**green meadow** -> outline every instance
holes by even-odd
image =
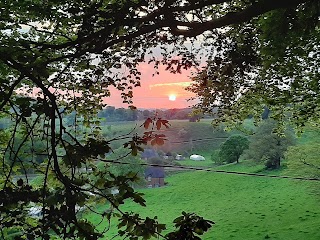
[[[142,216],[158,216],[159,221],[167,224],[168,230],[173,230],[172,221],[184,211],[196,213],[216,223],[201,239],[211,239],[261,239],[298,240],[302,239],[311,240],[320,240],[320,196],[318,192],[313,190],[320,188],[320,182],[316,182],[276,178],[252,176],[247,176],[232,174],[187,170],[188,171],[170,172],[165,180],[167,184],[164,188],[144,189],[138,190],[145,194],[147,207],[141,207],[133,202],[126,202],[122,208],[123,211],[139,212]],[[171,128],[163,131],[171,142],[177,142],[176,153],[184,152],[178,143],[182,142],[185,146],[185,152],[189,153],[193,152],[205,156],[206,160],[197,162],[186,159],[175,163],[185,166],[203,167],[228,171],[255,173],[280,176],[287,175],[285,160],[281,169],[274,171],[266,171],[263,164],[259,164],[248,161],[243,161],[238,164],[230,164],[218,166],[214,166],[211,155],[218,148],[225,138],[240,131],[235,130],[226,133],[221,130],[215,130],[211,125],[211,120],[205,120],[198,123],[190,123],[186,121],[171,121]],[[297,144],[308,144],[315,141],[319,141],[319,130],[309,127],[304,134],[297,139]],[[129,129],[129,123],[112,125],[109,129],[118,132]],[[110,238],[117,234],[115,219],[106,235]],[[89,212],[86,217],[95,223],[99,223],[101,219]],[[191,149],[186,140],[190,136],[194,139],[208,139],[203,141],[195,141]],[[189,135],[182,141],[177,133],[183,128]],[[97,211],[104,211],[107,206],[100,205],[96,206]],[[246,126],[250,128],[252,124],[247,122]],[[101,229],[105,226],[103,221]]]
[[[132,202],[127,202],[122,209],[126,211],[138,212],[143,216],[157,216],[161,222],[167,223],[168,229],[172,229],[171,221],[183,211],[194,212],[208,219],[212,220],[216,223],[209,232],[204,235],[203,239],[291,239],[302,239],[315,240],[320,239],[320,206],[319,202],[320,196],[313,194],[311,188],[316,183],[294,180],[263,177],[245,176],[199,171],[190,171],[172,175],[166,178],[167,185],[163,188],[147,189],[140,190],[146,195],[147,207],[141,207]],[[259,168],[250,166],[245,163],[224,166],[224,170],[255,172]],[[116,234],[115,222],[106,236],[110,237]],[[88,218],[96,223],[101,220],[89,213]],[[105,206],[99,206],[97,210],[103,210]]]

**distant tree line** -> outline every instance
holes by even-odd
[[[134,109],[116,108],[113,106],[109,106],[102,110],[98,113],[98,117],[103,118],[105,118],[108,122],[119,121],[134,121],[138,120],[139,116],[139,112],[141,112],[141,111]]]
[[[142,109],[144,110],[133,109],[117,108],[113,106],[108,106],[97,114],[99,118],[105,118],[107,122],[124,121],[130,121],[143,120],[156,115],[161,118],[169,120],[177,119],[182,120],[188,120],[192,122],[197,121],[203,116],[198,114],[193,114],[191,108],[176,109]]]

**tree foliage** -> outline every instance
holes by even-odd
[[[320,33],[319,26],[320,6],[319,1],[311,1],[305,2],[291,1],[292,5],[287,8],[279,8],[240,24],[206,35],[205,41],[208,46],[207,62],[200,72],[193,77],[194,83],[189,89],[197,94],[200,99],[199,108],[210,113],[217,106],[219,111],[213,114],[221,117],[217,121],[225,120],[237,123],[250,115],[258,119],[265,108],[271,110],[273,119],[277,119],[280,123],[287,119],[289,114],[289,120],[299,127],[304,126],[307,121],[313,121],[318,122],[319,116],[319,102],[317,97],[319,93],[319,71],[318,67],[320,60],[319,51]],[[253,1],[257,4],[267,4],[274,5],[275,1]],[[245,1],[239,1],[233,8],[243,8]],[[280,5],[288,1],[277,1]]]
[[[249,145],[249,141],[246,137],[239,135],[232,135],[223,143],[221,147],[219,152],[219,156],[220,162],[225,162],[230,163],[235,162],[239,163],[239,159],[242,154],[244,150],[248,149]]]
[[[128,121],[134,121],[138,120],[138,116],[139,112],[137,109],[132,109],[116,108],[108,105],[106,109],[102,109],[98,114],[99,117],[104,119],[109,122]]]
[[[258,162],[264,162],[267,168],[275,169],[280,167],[280,163],[284,156],[285,152],[289,146],[294,144],[294,138],[293,133],[288,130],[282,135],[280,135],[276,132],[276,122],[273,120],[264,120],[260,125],[253,136],[251,137],[249,147],[245,154],[247,159],[248,158]]]
[[[320,175],[320,158],[319,151],[320,144],[318,143],[309,143],[309,144],[293,146],[289,147],[286,153],[285,154],[285,158],[287,162],[288,171],[292,174],[303,176],[314,177],[319,177]]]
[[[3,150],[0,174],[0,226],[2,237],[6,239],[11,230],[15,230],[20,237],[49,239],[52,231],[61,238],[96,239],[103,236],[103,232],[98,232],[94,225],[81,217],[78,211],[79,207],[90,208],[90,201],[95,202],[97,197],[113,207],[113,211],[97,213],[107,225],[112,217],[118,217],[125,230],[118,232],[121,236],[136,240],[139,236],[145,239],[160,234],[164,227],[153,218],[142,219],[138,214],[122,212],[120,207],[127,198],[144,206],[144,199],[131,187],[130,182],[138,180],[136,174],[128,173],[123,176],[116,176],[107,169],[96,168],[95,160],[109,162],[108,153],[112,152],[111,142],[127,139],[127,143],[123,145],[132,155],[137,155],[145,142],[162,145],[165,136],[155,133],[157,129],[168,126],[166,120],[148,118],[144,127],[154,127],[143,136],[127,135],[108,138],[101,135],[98,122],[93,116],[105,106],[103,99],[110,96],[110,87],[114,87],[121,92],[122,99],[132,109],[133,88],[141,86],[138,65],[143,62],[153,63],[156,74],[161,63],[169,72],[178,73],[193,66],[199,68],[201,62],[196,59],[197,54],[204,54],[208,64],[197,76],[191,90],[197,92],[201,99],[201,108],[210,112],[218,100],[221,111],[229,116],[234,112],[240,117],[248,113],[248,104],[269,106],[275,116],[281,116],[283,106],[294,110],[293,119],[301,125],[302,120],[317,117],[319,103],[316,97],[319,92],[317,65],[319,34],[318,22],[319,2],[315,0],[237,0],[169,1],[155,0],[113,1],[109,0],[91,1],[40,1],[36,0],[20,1],[5,0],[0,2],[0,109],[2,114],[11,119],[8,142]],[[181,229],[203,233],[212,223],[191,215],[185,215],[181,223],[200,222],[200,231],[192,227]],[[28,175],[18,180],[13,177],[31,167],[44,179],[40,185],[31,185]],[[32,144],[40,139],[46,148],[40,153],[31,149],[26,154],[23,150],[29,140]],[[27,210],[34,205],[41,209],[43,216],[39,219],[30,217]],[[73,126],[66,126],[63,116],[74,113]],[[119,195],[114,196],[104,189],[119,187]],[[44,156],[43,162],[34,161],[36,155]],[[198,39],[203,39],[203,43],[199,44]],[[15,140],[19,134],[20,142]],[[22,156],[28,160],[22,162]]]
[[[140,156],[132,156],[127,150],[122,147],[118,149],[114,150],[114,153],[110,154],[110,158],[114,159],[118,159],[122,164],[110,164],[109,168],[111,173],[112,173],[119,176],[128,174],[130,172],[136,173],[140,180],[140,181],[136,183],[136,185],[140,185],[144,184],[144,177],[145,165],[144,167],[145,161],[141,160]],[[100,167],[105,167],[105,164],[101,164]]]

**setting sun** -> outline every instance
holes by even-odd
[[[176,99],[176,95],[172,95],[174,94],[170,95],[169,96],[169,100],[171,101],[175,101]]]

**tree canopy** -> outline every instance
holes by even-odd
[[[280,136],[275,131],[276,126],[276,122],[272,120],[264,120],[260,125],[251,139],[248,150],[246,150],[245,156],[249,159],[259,162],[264,162],[266,167],[272,169],[276,169],[280,168],[281,158],[283,160],[284,154],[289,146],[295,143],[293,134],[290,130],[286,130],[284,134]]]
[[[206,59],[205,67],[194,78],[195,84],[189,88],[201,98],[198,107],[210,113],[213,107],[219,106],[220,113],[238,120],[249,114],[261,114],[261,108],[267,106],[280,119],[289,108],[293,111],[292,120],[302,125],[305,119],[318,119],[318,106],[317,97],[318,91],[318,69],[319,57],[317,53],[319,38],[319,2],[315,0],[289,0],[255,1],[205,0],[203,1],[155,1],[63,1],[37,1],[25,2],[5,1],[1,3],[1,72],[4,80],[2,86],[3,93],[1,107],[6,105],[14,90],[20,87],[30,89],[37,87],[52,101],[64,101],[66,105],[76,104],[78,111],[88,110],[92,113],[91,107],[110,94],[109,86],[114,86],[122,92],[123,100],[131,105],[132,88],[140,85],[140,73],[137,68],[140,62],[147,61],[156,67],[164,63],[171,72],[178,72],[200,64],[197,55],[202,53]],[[53,94],[53,89],[63,90]],[[248,105],[252,106],[249,111]]]
[[[133,88],[140,86],[141,75],[137,66],[144,61],[153,64],[156,74],[161,63],[174,74],[195,66],[199,71],[194,78],[195,84],[189,88],[201,98],[198,107],[209,113],[215,106],[219,106],[219,114],[236,121],[251,114],[260,114],[263,107],[268,107],[276,118],[283,118],[288,110],[292,111],[291,119],[301,126],[306,119],[317,120],[319,112],[319,70],[319,0],[204,0],[200,1],[154,0],[114,1],[110,0],[46,1],[33,0],[23,1],[4,0],[0,2],[0,113],[11,119],[8,143],[2,150],[2,160],[0,166],[0,224],[2,238],[14,228],[18,233],[31,239],[39,236],[48,240],[50,229],[63,238],[79,238],[94,239],[102,236],[92,224],[82,219],[77,212],[77,206],[83,206],[95,196],[108,201],[119,213],[107,212],[100,213],[102,219],[110,219],[111,215],[117,216],[122,220],[119,227],[125,227],[126,231],[120,231],[119,235],[133,239],[140,237],[149,238],[160,233],[164,226],[150,218],[143,219],[135,214],[121,212],[120,206],[128,197],[144,206],[141,194],[134,192],[129,183],[136,180],[136,174],[129,173],[122,177],[111,174],[107,167],[103,170],[95,166],[95,160],[108,162],[107,154],[112,151],[109,143],[127,137],[128,142],[122,146],[135,156],[142,146],[146,142],[163,143],[163,136],[149,130],[144,136],[123,136],[108,138],[101,136],[94,116],[104,105],[101,99],[110,96],[110,87],[117,87],[124,101],[132,107]],[[212,223],[196,216],[185,214],[176,221],[177,228],[185,225],[187,220],[194,221],[198,234],[202,234]],[[30,185],[26,174],[26,179],[14,179],[15,174],[24,174],[31,167],[44,178],[37,187]],[[27,210],[33,203],[42,209],[43,221],[28,218]],[[22,151],[28,141],[31,145],[40,139],[47,148],[39,153],[32,146],[29,152]],[[144,127],[153,126],[155,130],[167,125],[166,120],[149,118]],[[72,112],[76,113],[74,125],[70,127],[66,126],[63,116]],[[115,197],[102,189],[119,186],[120,195]],[[181,233],[182,229],[167,236],[191,236],[198,239],[192,232]],[[78,130],[80,125],[93,128],[90,132]],[[40,163],[34,160],[38,154],[45,157]],[[204,65],[198,56],[204,56]],[[19,134],[20,142],[14,141]]]
[[[230,163],[235,162],[239,163],[239,159],[243,152],[243,151],[249,147],[249,141],[246,137],[239,135],[234,135],[230,137],[222,144],[219,154],[220,162],[225,162]]]
[[[213,108],[218,107],[218,116],[233,122],[238,122],[250,115],[258,119],[265,108],[270,110],[273,118],[277,119],[280,123],[288,119],[297,126],[304,126],[307,121],[318,122],[319,116],[319,71],[318,67],[320,60],[319,53],[319,1],[311,1],[298,4],[294,0],[289,8],[279,8],[245,22],[208,35],[208,40],[211,51],[204,67],[194,78],[195,82],[189,89],[197,94],[201,101],[197,106],[207,112],[212,112]],[[257,1],[263,3],[274,5],[274,1]],[[278,1],[280,5],[286,1]]]
[[[319,147],[320,147],[319,143],[316,143],[312,144],[308,144],[301,146],[293,146],[289,148],[285,155],[285,159],[287,160],[288,170],[288,172],[296,174],[296,175],[301,174],[312,177],[319,177],[320,173],[319,158]]]

